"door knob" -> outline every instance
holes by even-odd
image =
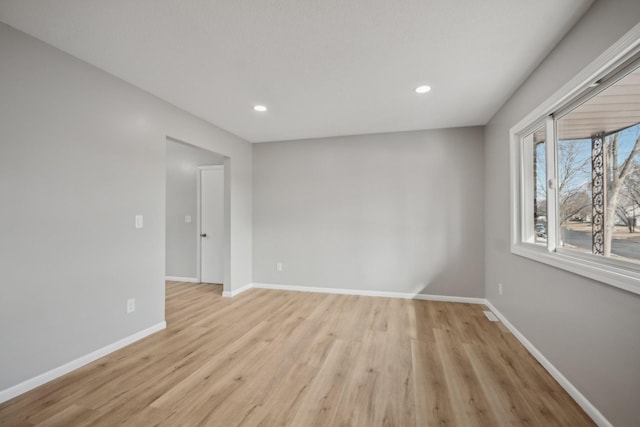
[[[203,233],[199,236],[203,237],[207,237],[207,234],[205,233]]]

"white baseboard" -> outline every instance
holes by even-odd
[[[7,401],[19,395],[29,391],[39,386],[64,375],[111,353],[132,343],[148,336],[158,331],[166,328],[166,322],[164,321],[124,338],[72,361],[8,388],[0,391],[0,403]]]
[[[448,296],[435,295],[429,294],[409,294],[408,298],[412,299],[423,300],[435,301],[448,302],[465,303],[472,304],[486,304],[486,299],[482,298],[470,297]]]
[[[501,312],[487,300],[486,304],[491,310],[529,352],[549,373],[560,385],[576,402],[595,423],[601,427],[614,427],[595,406],[589,402],[587,398],[539,351],[519,330],[515,328]]]
[[[194,283],[198,283],[200,282],[197,278],[185,277],[171,276],[167,276],[166,275],[165,280],[170,281],[185,282]]]
[[[222,296],[225,297],[233,297],[247,290],[253,288],[252,283],[250,283],[240,288],[233,291],[223,291]]]
[[[334,294],[354,295],[408,299],[429,300],[433,301],[454,302],[478,304],[483,304],[487,301],[483,298],[462,297],[409,293],[395,292],[351,289],[332,288],[274,284],[258,283],[252,283],[251,287],[255,288],[305,292],[325,293]]]

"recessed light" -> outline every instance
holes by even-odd
[[[263,105],[255,105],[254,108],[255,111],[260,112],[265,112],[267,111],[267,107]]]
[[[429,92],[431,89],[431,87],[426,85],[424,85],[417,87],[415,90],[416,93],[423,94]]]

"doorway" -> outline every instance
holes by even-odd
[[[165,279],[169,281],[184,282],[202,282],[222,284],[224,288],[229,286],[230,259],[229,206],[229,182],[228,178],[229,158],[172,138],[166,138],[165,185],[166,194],[165,215]],[[202,201],[201,195],[203,188],[205,193],[211,196]],[[203,173],[207,176],[203,185],[201,177]],[[202,216],[202,208],[206,212]]]

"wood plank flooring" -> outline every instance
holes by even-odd
[[[482,312],[485,306],[464,304],[252,289],[233,298],[222,298],[220,286],[167,281],[167,329],[149,337],[23,395],[0,405],[0,425],[19,426],[366,426],[590,426],[594,425],[579,407],[499,322],[489,322]]]

